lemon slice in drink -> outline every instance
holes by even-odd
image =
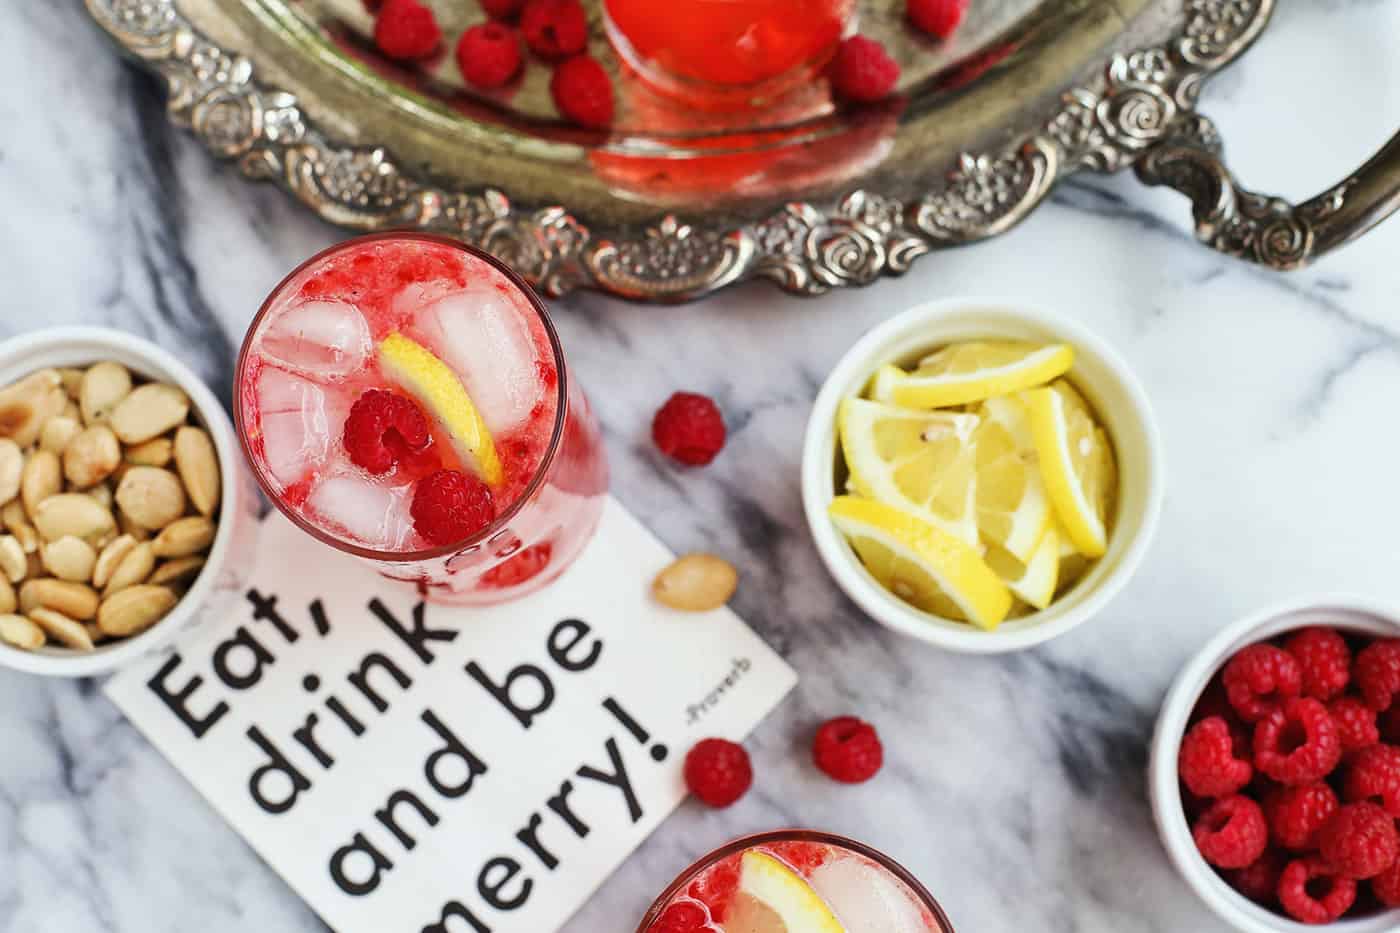
[[[1116,466],[1111,445],[1106,435],[1096,424],[1088,405],[1075,389],[1062,379],[1049,386],[1027,392],[1025,398],[1046,489],[1061,527],[1080,554],[1093,558],[1100,557],[1106,552],[1108,510],[1116,485]]]
[[[871,385],[872,396],[877,400],[914,408],[939,408],[965,404],[1046,384],[1069,370],[1075,361],[1072,348],[1064,344],[1040,345],[1015,341],[968,341],[944,347],[922,360],[915,371],[907,373],[894,366],[881,367]]]
[[[490,433],[461,381],[454,371],[428,349],[402,334],[393,333],[379,344],[378,359],[384,372],[418,400],[445,428],[464,463],[473,464],[484,482],[494,487],[503,481],[503,470]]]
[[[999,397],[986,400],[979,409],[981,420],[976,433],[976,499],[978,528],[986,540],[1001,547],[1020,563],[1028,563],[1053,519],[1052,511],[1042,478],[1033,436],[1024,402],[1016,397]]]
[[[846,933],[845,928],[825,902],[802,877],[778,859],[758,850],[748,850],[741,856],[739,885],[734,899],[726,911],[725,930],[741,930],[747,933]]]
[[[840,496],[833,501],[828,511],[835,525],[845,535],[873,577],[887,590],[915,607],[945,618],[969,621],[984,629],[993,630],[1006,618],[1011,606],[1011,593],[974,547],[936,525],[888,504],[853,496]]]
[[[979,420],[973,415],[912,410],[849,397],[842,402],[838,414],[838,427],[844,458],[850,474],[849,488],[857,493],[906,510],[975,546],[979,540],[975,512],[975,462],[972,439]]]
[[[1058,531],[1052,526],[1046,530],[1027,562],[1023,562],[996,546],[989,548],[986,558],[987,562],[1017,597],[1037,609],[1044,609],[1049,606],[1057,590],[1060,560],[1060,544]]]

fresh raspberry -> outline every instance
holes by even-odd
[[[1268,828],[1262,809],[1255,801],[1241,795],[1235,795],[1217,800],[1194,824],[1192,834],[1197,847],[1207,862],[1221,868],[1244,868],[1258,859],[1266,851],[1268,840]]]
[[[1354,679],[1367,705],[1379,712],[1389,709],[1395,694],[1400,692],[1400,640],[1377,640],[1361,650],[1356,656],[1353,673]]]
[[[1294,698],[1257,725],[1254,734],[1254,762],[1256,767],[1266,775],[1282,784],[1292,786],[1320,780],[1330,774],[1340,762],[1342,751],[1338,730],[1323,704],[1313,698]]]
[[[1249,760],[1237,758],[1229,725],[1222,717],[1212,717],[1196,723],[1186,734],[1181,743],[1178,760],[1179,776],[1193,794],[1204,797],[1220,797],[1236,793],[1248,784],[1253,776],[1254,770]]]
[[[839,98],[858,103],[875,102],[888,96],[895,86],[900,75],[900,68],[879,41],[863,36],[857,35],[843,40],[831,63],[828,73],[833,91]]]
[[[906,9],[907,15],[911,22],[922,31],[941,39],[946,39],[951,36],[963,19],[968,9],[970,0],[907,0]]]
[[[655,444],[663,453],[682,464],[697,466],[709,464],[726,443],[726,430],[722,415],[713,401],[706,396],[685,392],[677,392],[655,414],[652,425],[652,433]]]
[[[521,28],[526,42],[533,52],[547,60],[561,60],[582,52],[587,45],[588,29],[586,13],[578,0],[526,0],[521,16]]]
[[[563,116],[580,125],[596,129],[604,129],[611,125],[614,115],[614,104],[611,80],[606,71],[596,60],[585,55],[580,55],[563,62],[555,68],[550,84],[551,94],[557,108]]]
[[[1344,804],[1323,826],[1317,837],[1321,856],[1335,873],[1343,877],[1358,880],[1370,878],[1392,867],[1400,855],[1400,836],[1397,832],[1394,820],[1382,807],[1370,802]]]
[[[394,59],[409,60],[425,58],[435,52],[441,42],[442,34],[431,9],[415,0],[384,0],[375,24],[374,39],[377,47],[386,55]]]
[[[1394,818],[1400,818],[1400,747],[1379,744],[1362,749],[1355,754],[1347,768],[1341,786],[1342,798],[1349,803],[1363,801],[1379,804]]]
[[[692,901],[681,901],[669,905],[660,916],[648,929],[648,933],[698,933],[712,929],[708,922],[708,913],[702,905]]]
[[[514,32],[507,26],[492,22],[473,26],[462,34],[456,49],[456,58],[461,72],[465,80],[478,88],[491,89],[505,85],[519,72],[522,60],[519,42]]]
[[[524,3],[524,0],[480,0],[480,4],[484,12],[489,16],[496,19],[512,19],[518,15]]]
[[[1328,703],[1328,711],[1337,727],[1345,756],[1380,742],[1380,733],[1377,723],[1377,714],[1358,698],[1351,696],[1336,697]]]
[[[1268,848],[1260,858],[1246,867],[1225,872],[1225,877],[1228,883],[1247,898],[1264,905],[1270,905],[1276,901],[1279,880],[1288,858],[1280,849]]]
[[[1282,705],[1282,701],[1299,695],[1301,691],[1301,667],[1293,656],[1271,645],[1262,643],[1249,646],[1238,653],[1228,662],[1224,670],[1223,679],[1229,701],[1241,718],[1250,723],[1260,722]]]
[[[1280,878],[1278,890],[1279,901],[1288,915],[1303,923],[1319,925],[1329,923],[1341,917],[1355,902],[1357,889],[1355,881],[1337,876],[1319,856],[1310,856],[1293,861],[1286,866]]]
[[[1326,701],[1340,695],[1350,682],[1351,652],[1344,638],[1336,630],[1315,626],[1303,629],[1290,636],[1284,644],[1283,649],[1299,661],[1302,677],[1302,695]]]
[[[1390,868],[1371,879],[1371,889],[1377,900],[1387,907],[1400,907],[1400,859]]]
[[[352,407],[344,426],[342,441],[352,462],[373,474],[385,474],[399,461],[426,447],[430,439],[427,419],[417,405],[408,399],[386,390],[371,389],[364,392]]]
[[[844,783],[862,783],[872,778],[883,765],[883,748],[875,728],[870,724],[850,715],[829,720],[817,730],[813,743],[812,754],[816,766],[834,780]]]
[[[431,545],[446,545],[464,541],[489,526],[496,516],[494,499],[488,486],[479,479],[456,470],[440,470],[417,483],[410,509],[415,529]]]
[[[712,807],[721,808],[731,806],[748,791],[754,779],[749,755],[741,745],[721,739],[713,738],[700,741],[689,751],[684,764],[684,776],[687,787],[698,799]]]
[[[1298,852],[1310,851],[1317,848],[1317,833],[1339,808],[1336,792],[1327,784],[1320,781],[1310,784],[1281,788],[1264,799],[1263,808],[1270,830],[1272,841],[1283,848]]]

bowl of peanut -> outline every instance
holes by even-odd
[[[52,676],[88,676],[106,672],[164,645],[214,601],[238,591],[251,548],[256,506],[238,459],[231,422],[215,397],[192,371],[160,347],[121,332],[95,328],[59,328],[0,342],[0,666]]]

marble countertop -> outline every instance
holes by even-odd
[[[720,814],[684,805],[565,928],[569,933],[620,930],[689,858],[743,832],[799,823],[849,833],[888,851],[928,883],[961,930],[1208,931],[1223,929],[1171,870],[1152,827],[1144,787],[1146,744],[1158,704],[1175,671],[1211,634],[1247,611],[1299,595],[1342,590],[1400,604],[1396,404],[1400,385],[1400,220],[1304,273],[1275,275],[1211,254],[1190,239],[1185,202],[1122,177],[1090,177],[1066,185],[1020,229],[992,243],[926,258],[906,278],[804,301],[759,284],[698,306],[657,310],[581,294],[555,303],[556,323],[606,427],[617,495],[677,550],[705,547],[728,553],[745,572],[735,607],[804,674],[802,685],[750,742],[762,779],[744,802]],[[801,519],[796,469],[805,416],[822,376],[857,335],[899,310],[930,298],[992,292],[1072,314],[1115,345],[1136,370],[1154,401],[1166,444],[1169,492],[1159,535],[1140,573],[1100,619],[1044,647],[1006,658],[960,658],[904,640],[866,620],[835,588],[819,564]],[[0,39],[0,191],[9,221],[0,230],[0,334],[62,323],[103,323],[142,334],[182,354],[227,397],[234,348],[259,300],[289,267],[339,236],[270,188],[249,185],[167,125],[155,82],[119,61],[74,2],[17,4]],[[320,923],[89,682],[52,682],[0,671],[0,933],[138,933],[320,930]],[[1236,169],[1253,188],[1306,197],[1351,169],[1400,124],[1400,5],[1384,0],[1316,0],[1284,4],[1259,47],[1208,88],[1203,107],[1223,128]],[[656,404],[677,387],[716,395],[734,430],[723,458],[679,485],[650,452],[645,430]],[[816,721],[850,711],[875,721],[888,744],[888,764],[878,780],[854,789],[834,786],[805,766],[801,747]]]

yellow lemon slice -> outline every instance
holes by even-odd
[[[993,630],[1007,617],[1012,601],[1009,590],[974,547],[937,526],[890,505],[856,496],[836,497],[829,509],[830,517],[851,544],[870,573],[887,590],[915,607],[946,618],[968,621],[984,629]]]
[[[1044,533],[1041,540],[1027,561],[1023,562],[996,546],[989,548],[986,558],[987,562],[1017,597],[1037,609],[1044,609],[1049,606],[1057,591],[1060,560],[1060,545],[1058,532],[1051,526]]]
[[[378,359],[384,372],[418,400],[446,429],[464,462],[474,465],[482,479],[493,487],[503,481],[503,470],[492,438],[482,418],[456,373],[428,349],[402,334],[393,333],[379,344]]]
[[[1093,558],[1102,556],[1106,552],[1109,510],[1116,488],[1116,465],[1111,445],[1106,435],[1096,424],[1088,405],[1075,389],[1062,379],[1049,387],[1031,390],[1024,395],[1046,489],[1061,527],[1080,554]]]
[[[1028,563],[1053,519],[1052,511],[1042,478],[1033,436],[1024,403],[1015,397],[999,397],[986,400],[978,410],[981,418],[976,435],[976,504],[978,529],[986,540],[1000,547],[1021,563]]]
[[[846,933],[845,928],[826,903],[803,878],[781,861],[759,850],[748,850],[741,856],[739,885],[735,899],[726,912],[725,929],[756,933]]]
[[[965,404],[1046,384],[1069,370],[1074,362],[1073,349],[1067,345],[1057,344],[1045,346],[1015,341],[968,341],[944,347],[922,360],[915,371],[907,373],[894,366],[881,367],[872,381],[871,394],[877,400],[914,408],[939,408]]]
[[[906,510],[973,545],[978,544],[978,528],[975,515],[976,480],[973,438],[979,419],[973,415],[910,410],[861,399],[846,398],[838,411],[838,429],[844,457],[850,475],[848,488],[860,494]]]

